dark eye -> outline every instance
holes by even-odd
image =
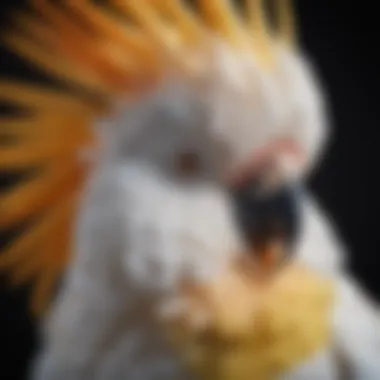
[[[201,172],[202,168],[201,158],[197,151],[192,150],[183,151],[178,153],[175,158],[175,162],[174,163],[176,172],[180,175],[184,177],[190,177],[195,176]]]

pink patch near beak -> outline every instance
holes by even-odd
[[[297,166],[298,168],[302,168],[306,162],[306,155],[299,145],[295,140],[288,138],[282,138],[271,141],[253,154],[250,160],[245,163],[241,168],[235,169],[233,174],[227,177],[227,182],[234,187],[239,187],[251,178],[265,166],[272,162],[283,157],[287,162]]]

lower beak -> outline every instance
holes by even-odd
[[[286,252],[286,248],[284,242],[274,240],[259,248],[255,250],[254,259],[259,270],[264,274],[269,275],[277,271],[287,256]]]

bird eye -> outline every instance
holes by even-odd
[[[196,175],[200,173],[202,169],[201,158],[199,154],[194,150],[189,150],[180,152],[176,155],[174,165],[175,163],[175,169],[178,174],[184,177],[191,177]]]

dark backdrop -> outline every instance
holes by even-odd
[[[380,116],[379,72],[380,68],[378,55],[380,34],[376,31],[379,23],[372,15],[376,15],[375,1],[350,2],[343,0],[301,0],[297,2],[300,15],[303,45],[315,61],[330,99],[334,132],[333,141],[322,166],[312,179],[310,185],[318,196],[321,202],[330,212],[337,225],[339,231],[350,247],[351,268],[354,273],[374,296],[380,299],[380,286],[377,257],[380,238],[378,227],[379,196],[377,181],[380,147],[377,140]],[[5,289],[4,283],[0,281],[0,345],[4,351],[0,360],[0,379],[23,380],[26,366],[36,345],[36,330],[26,311],[26,289],[11,293]],[[19,72],[26,73],[22,66],[16,64],[10,55],[0,49],[0,75],[5,75],[17,67]],[[24,1],[0,1],[1,26],[4,26],[10,5],[15,8]]]

